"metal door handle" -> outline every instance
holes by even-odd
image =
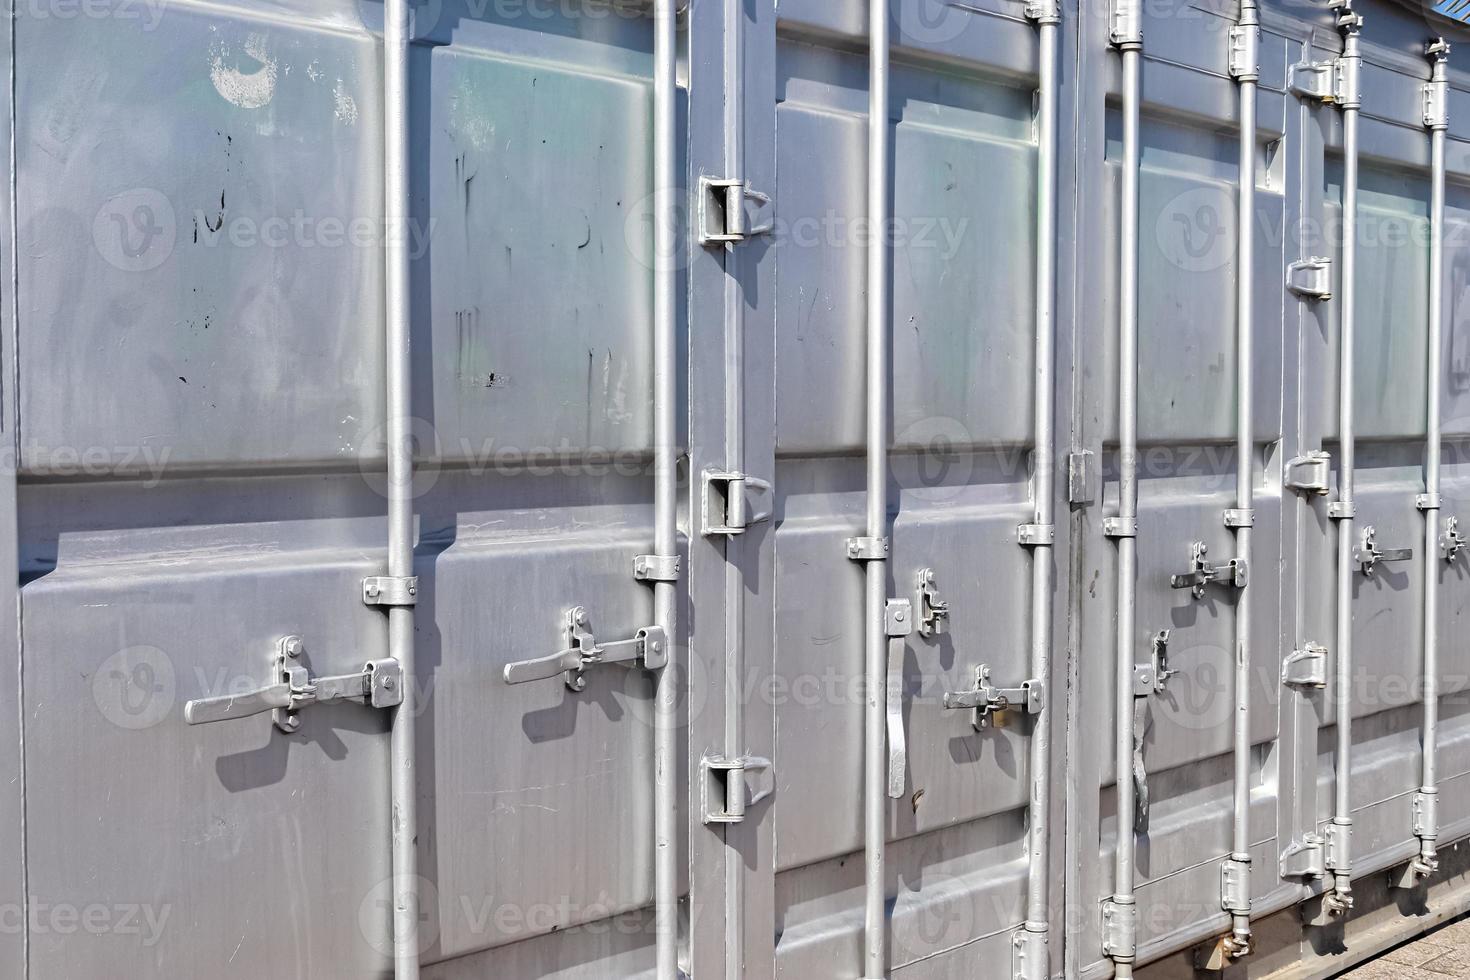
[[[668,662],[666,632],[660,627],[650,626],[638,630],[632,639],[602,644],[598,643],[589,625],[588,617],[584,607],[577,606],[567,612],[566,627],[570,647],[549,656],[507,664],[503,669],[504,683],[513,685],[549,679],[561,674],[568,687],[575,692],[581,692],[586,686],[585,671],[592,667],[605,664],[629,663],[651,670],[660,668]]]
[[[305,648],[300,636],[288,636],[279,641],[272,663],[276,681],[257,690],[236,694],[190,700],[185,704],[184,716],[186,724],[197,725],[234,720],[273,711],[275,726],[288,733],[299,729],[298,712],[311,705],[348,700],[360,700],[374,708],[392,707],[402,703],[402,671],[397,661],[390,659],[369,661],[359,673],[312,678],[304,662]]]

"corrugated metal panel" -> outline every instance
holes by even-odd
[[[868,50],[870,6],[853,0],[695,1],[680,13],[675,145],[659,142],[656,24],[674,1],[446,0],[414,5],[408,77],[409,223],[385,228],[383,5],[35,0],[6,20],[13,168],[6,220],[0,525],[19,589],[0,595],[0,636],[19,683],[2,686],[0,773],[0,976],[392,976],[394,895],[408,888],[424,974],[438,978],[659,976],[658,863],[673,848],[679,968],[690,977],[1072,977],[1187,973],[1232,927],[1221,879],[1234,848],[1235,766],[1247,773],[1253,974],[1316,977],[1404,936],[1400,909],[1460,909],[1470,823],[1468,558],[1424,560],[1445,519],[1470,516],[1469,77],[1449,53],[1440,395],[1444,458],[1439,511],[1419,509],[1426,477],[1433,174],[1425,113],[1428,39],[1463,40],[1454,9],[1364,4],[1357,167],[1342,108],[1304,95],[1305,66],[1343,53],[1335,15],[1319,3],[1267,3],[1260,13],[1249,269],[1240,254],[1241,87],[1231,63],[1237,3],[1143,4],[1137,92],[1122,67],[1129,29],[1103,8],[1042,3],[888,0],[889,57]],[[389,706],[306,706],[290,734],[262,715],[201,727],[184,724],[184,703],[267,686],[282,637],[301,636],[310,676],[352,675],[395,654],[361,580],[384,573],[388,448],[395,443],[383,246],[397,232],[409,258],[414,447],[417,879],[394,879]],[[581,691],[555,677],[510,687],[503,669],[587,642],[631,656],[664,614],[634,560],[656,554],[660,309],[676,301],[680,585],[670,667],[588,665]],[[1350,577],[1351,696],[1282,682],[1296,651],[1324,645],[1323,680],[1336,683],[1341,315],[1354,298],[1355,542],[1415,553]],[[864,878],[874,856],[865,753],[873,639],[891,653],[907,766],[883,807],[882,893]],[[1438,576],[1438,873],[1412,891],[1389,889],[1421,847],[1426,569]],[[1137,109],[1137,540],[1121,546],[1104,527],[1125,500],[1125,233]],[[1237,587],[1171,588],[1197,555],[1231,560],[1242,397],[1255,467],[1247,637]],[[1337,722],[1352,717],[1351,862],[1315,849],[1335,814]],[[983,682],[1013,693],[983,728],[944,701]],[[866,335],[873,247],[891,266],[881,349]],[[865,455],[886,474],[886,551],[872,549]],[[1354,882],[1353,914],[1314,926],[1335,861]],[[1119,672],[1119,553],[1136,547],[1135,594]],[[1326,494],[1290,488],[1292,459],[1330,452]],[[1330,298],[1294,293],[1287,268],[1327,259]],[[1114,874],[1120,808],[1140,809],[1128,881]],[[728,246],[699,241],[704,222],[732,222],[736,199],[753,234]],[[884,215],[870,210],[873,135],[890,145]],[[1118,697],[1117,679],[1163,652],[1171,674]],[[1357,169],[1356,277],[1345,283],[1342,227]],[[668,215],[653,172],[670,148],[681,179]],[[1134,895],[1136,951],[1104,925]],[[659,679],[679,702],[671,741],[654,699]],[[1238,341],[1242,275],[1254,313],[1248,359]],[[871,357],[887,358],[887,394],[872,417]],[[888,83],[886,126],[869,123],[873,81]],[[656,770],[677,784],[677,813],[659,807]],[[1044,145],[1047,97],[1056,98],[1056,145]],[[703,178],[744,183],[717,202]],[[942,607],[943,631],[909,631]]]

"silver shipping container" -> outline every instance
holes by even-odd
[[[0,196],[0,557],[18,570],[0,601],[0,978],[739,980],[1188,977],[1199,971],[1299,980],[1327,977],[1470,908],[1470,4],[1337,0],[13,0],[0,23],[7,193]]]

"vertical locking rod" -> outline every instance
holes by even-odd
[[[1338,104],[1342,112],[1344,168],[1342,187],[1343,230],[1339,343],[1339,428],[1340,450],[1338,461],[1336,613],[1335,640],[1337,657],[1334,684],[1336,707],[1336,759],[1334,812],[1329,829],[1328,865],[1333,875],[1333,888],[1324,898],[1324,907],[1330,914],[1341,915],[1352,907],[1351,861],[1352,647],[1352,585],[1354,572],[1355,526],[1354,328],[1356,291],[1359,122],[1360,94],[1358,90],[1359,36],[1363,19],[1352,10],[1349,0],[1333,0],[1344,50],[1337,66],[1341,80]]]
[[[384,53],[384,165],[387,460],[388,577],[405,579],[413,575],[414,532],[410,314],[408,124],[408,0],[385,0]],[[394,973],[396,980],[417,980],[420,970],[418,933],[421,909],[418,891],[415,732],[414,607],[396,604],[387,608],[388,653],[401,669],[403,698],[394,714],[391,729],[391,825],[392,845]]]
[[[1048,529],[1054,524],[1053,496],[1056,453],[1054,430],[1054,354],[1057,212],[1057,79],[1060,0],[1044,0],[1027,8],[1039,27],[1037,199],[1034,400],[1034,445],[1033,522]],[[1026,917],[1017,941],[1021,953],[1020,966],[1026,980],[1039,980],[1049,973],[1048,955],[1050,860],[1050,714],[1044,709],[1033,723],[1030,747],[1031,788],[1028,807],[1028,868]],[[1029,547],[1031,570],[1031,676],[1046,686],[1051,680],[1053,538],[1048,534]]]
[[[1254,504],[1253,368],[1254,200],[1256,149],[1256,99],[1259,20],[1256,0],[1241,0],[1235,39],[1239,53],[1235,74],[1238,83],[1240,112],[1237,241],[1237,365],[1236,510],[1245,515],[1252,515]],[[1239,880],[1242,886],[1222,896],[1222,903],[1231,915],[1231,933],[1223,947],[1230,956],[1241,956],[1250,951],[1251,936],[1249,893],[1250,849],[1249,819],[1251,772],[1250,691],[1251,675],[1250,651],[1252,591],[1248,585],[1237,592],[1235,636],[1232,852],[1223,879],[1227,886]],[[1236,561],[1250,567],[1253,520],[1245,519],[1234,523]]]
[[[678,278],[676,265],[678,197],[677,148],[677,0],[655,0],[654,11],[654,280],[653,369],[654,473],[654,554],[665,556],[677,555],[676,324]],[[664,580],[653,583],[654,625],[664,630],[669,642],[669,657],[657,676],[655,692],[654,798],[656,980],[678,980],[678,800],[677,796],[678,758],[679,648],[676,618],[677,582]]]
[[[885,860],[888,758],[886,754],[887,638],[884,618],[887,599],[887,560],[880,558],[863,562],[865,581],[865,754],[863,798],[864,818],[865,896],[863,977],[887,977]],[[887,535],[887,482],[888,325],[890,288],[885,234],[872,234],[867,247],[866,366],[866,535],[875,541]],[[869,0],[870,66],[868,118],[868,168],[867,209],[870,226],[879,227],[888,220],[889,150],[889,0]]]
[[[1411,879],[1432,873],[1437,867],[1436,839],[1437,755],[1439,703],[1438,664],[1438,596],[1442,561],[1440,545],[1441,391],[1443,312],[1444,230],[1446,164],[1445,155],[1448,86],[1447,75],[1448,45],[1441,37],[1425,45],[1431,65],[1431,78],[1426,88],[1425,123],[1431,138],[1431,174],[1428,336],[1427,340],[1425,482],[1422,511],[1424,520],[1423,693],[1422,772],[1419,796],[1425,799],[1414,828],[1420,842],[1420,855],[1410,870]]]
[[[1142,49],[1141,0],[1115,0],[1113,42],[1120,50],[1122,66],[1122,110],[1123,152],[1121,168],[1118,339],[1118,424],[1119,510],[1116,526],[1127,532],[1117,537],[1117,624],[1115,668],[1115,731],[1116,839],[1113,895],[1104,912],[1116,926],[1117,942],[1108,943],[1107,954],[1113,959],[1117,980],[1127,980],[1133,975],[1136,947],[1134,880],[1135,846],[1134,831],[1136,803],[1132,771],[1135,731],[1134,705],[1137,490],[1138,255],[1141,69]]]

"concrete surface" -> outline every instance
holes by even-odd
[[[1411,942],[1403,944],[1338,976],[1353,980],[1443,980],[1447,977],[1470,977],[1470,918],[1463,918],[1439,928]]]

